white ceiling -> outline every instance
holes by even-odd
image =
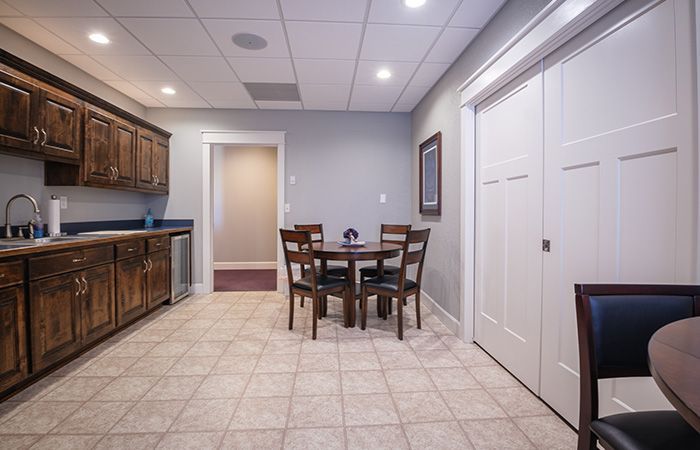
[[[375,111],[410,112],[506,0],[428,0],[424,6],[414,9],[406,8],[400,0],[0,0],[0,22],[148,107],[240,108]],[[243,86],[242,82],[298,83],[302,102],[254,102]],[[241,49],[232,43],[231,35],[244,32],[257,34],[267,39],[268,47],[257,51]],[[93,32],[104,33],[112,42],[108,45],[95,44],[86,37]],[[392,78],[379,80],[375,75],[379,69],[390,69]],[[166,84],[178,92],[169,97],[160,91]]]

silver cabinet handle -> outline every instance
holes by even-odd
[[[88,288],[88,284],[86,279],[83,277],[82,276],[82,281],[84,285],[84,287],[81,293],[81,294],[85,295],[83,294],[87,293]]]
[[[146,273],[148,270],[148,263],[145,259],[143,262],[145,267],[143,271],[143,273]]]
[[[159,178],[158,176],[154,177],[156,178],[156,187],[159,183]]]
[[[36,134],[35,138],[31,141],[34,145],[38,144],[39,140],[40,133],[38,128],[35,126],[34,125],[33,130]]]
[[[156,184],[156,176],[154,175],[152,175],[152,185],[155,186]]]
[[[151,271],[153,266],[153,264],[151,260],[150,259],[149,257],[148,262],[148,271]]]
[[[82,287],[81,286],[80,280],[77,278],[76,277],[75,281],[78,286],[78,291],[77,289],[76,295],[80,295]]]
[[[119,176],[119,172],[118,167],[114,167],[115,172],[115,176],[114,179],[117,180]]]
[[[71,261],[74,263],[76,263],[85,262],[87,259],[87,257],[82,257],[84,258],[75,258]]]
[[[43,147],[46,144],[48,136],[46,131],[42,128],[41,131],[43,137],[42,141],[40,145]]]
[[[131,252],[135,251],[135,248],[129,248],[128,247],[127,252]]]
[[[4,277],[7,276],[3,273],[0,273],[0,279],[6,278]]]

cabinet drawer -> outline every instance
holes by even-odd
[[[23,261],[14,261],[10,262],[4,262],[0,263],[0,288],[9,286],[20,283],[24,281]]]
[[[140,240],[138,241],[132,241],[115,245],[116,255],[116,259],[120,260],[136,256],[145,254],[145,240]]]
[[[170,248],[170,235],[158,237],[148,239],[147,244],[147,249],[149,253]]]
[[[29,273],[30,279],[35,279],[62,273],[113,261],[114,259],[114,251],[113,246],[108,245],[55,254],[29,259]]]

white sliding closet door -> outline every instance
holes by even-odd
[[[542,79],[541,66],[539,63],[478,106],[476,110],[477,151],[476,298],[475,338],[480,344],[533,391],[538,392],[539,382],[542,256],[541,251],[542,227],[542,167],[543,163],[542,120]]]
[[[692,18],[690,0],[627,1],[545,60],[545,194],[544,237],[551,240],[551,252],[544,255],[541,396],[571,423],[578,425],[579,371],[573,285],[582,282],[681,283],[694,282],[694,266],[697,192],[696,153],[693,142]],[[601,415],[616,411],[664,408],[668,404],[650,378],[601,383]]]

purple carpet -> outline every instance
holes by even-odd
[[[220,292],[225,291],[272,291],[276,290],[276,272],[273,268],[272,270],[214,270],[214,291]]]

